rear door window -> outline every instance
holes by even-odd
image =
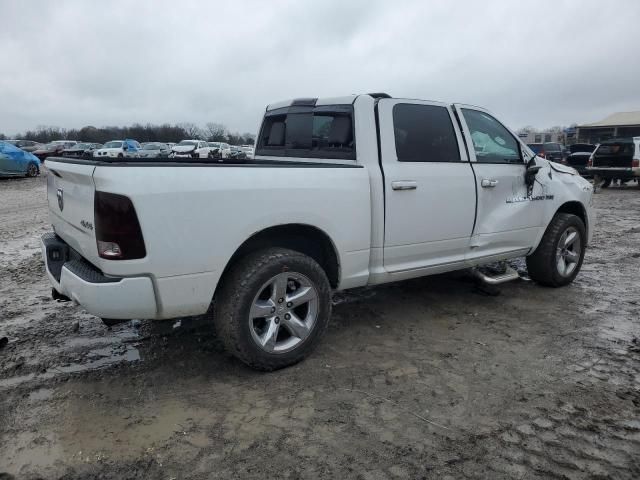
[[[394,134],[397,158],[401,162],[455,162],[460,161],[460,154],[453,125],[448,110],[441,106],[414,104],[396,104],[393,109]]]

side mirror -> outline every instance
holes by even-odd
[[[536,175],[543,168],[535,163],[535,157],[528,162],[526,166],[525,177],[525,183],[529,188],[534,184]]]

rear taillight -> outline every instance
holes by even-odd
[[[635,168],[639,168],[640,166],[640,159],[633,159],[632,162],[632,167]]]
[[[142,258],[146,256],[146,251],[142,234],[135,209],[130,199],[122,195],[104,192],[96,191],[94,199],[94,219],[97,245],[99,256],[106,259],[115,260],[125,260]]]
[[[593,158],[592,156],[588,159],[587,166],[588,167],[592,167],[593,165]]]
[[[541,152],[536,155],[539,156],[541,158],[546,158],[545,152]]]

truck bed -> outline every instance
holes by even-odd
[[[331,238],[342,257],[340,285],[346,288],[365,284],[367,280],[371,235],[371,202],[368,169],[354,163],[256,160],[234,163],[195,159],[187,162],[173,159],[127,159],[123,160],[50,158],[44,163],[48,169],[48,197],[51,221],[57,235],[104,275],[120,278],[145,276],[151,278],[159,300],[155,319],[204,313],[217,283],[227,263],[241,245],[258,232],[280,225],[312,225]],[[94,210],[95,191],[125,196],[131,200],[139,221],[146,250],[144,258],[128,260],[112,260],[99,257],[96,241]],[[186,276],[193,277],[192,288],[189,282],[179,280]]]

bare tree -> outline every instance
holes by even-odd
[[[188,123],[182,123],[178,125],[184,130],[186,134],[189,139],[201,139],[205,137],[205,134],[202,129],[195,124],[187,122]]]
[[[210,141],[218,141],[218,142],[227,140],[227,128],[223,124],[212,122],[208,122],[205,126],[204,132],[207,140]]]

